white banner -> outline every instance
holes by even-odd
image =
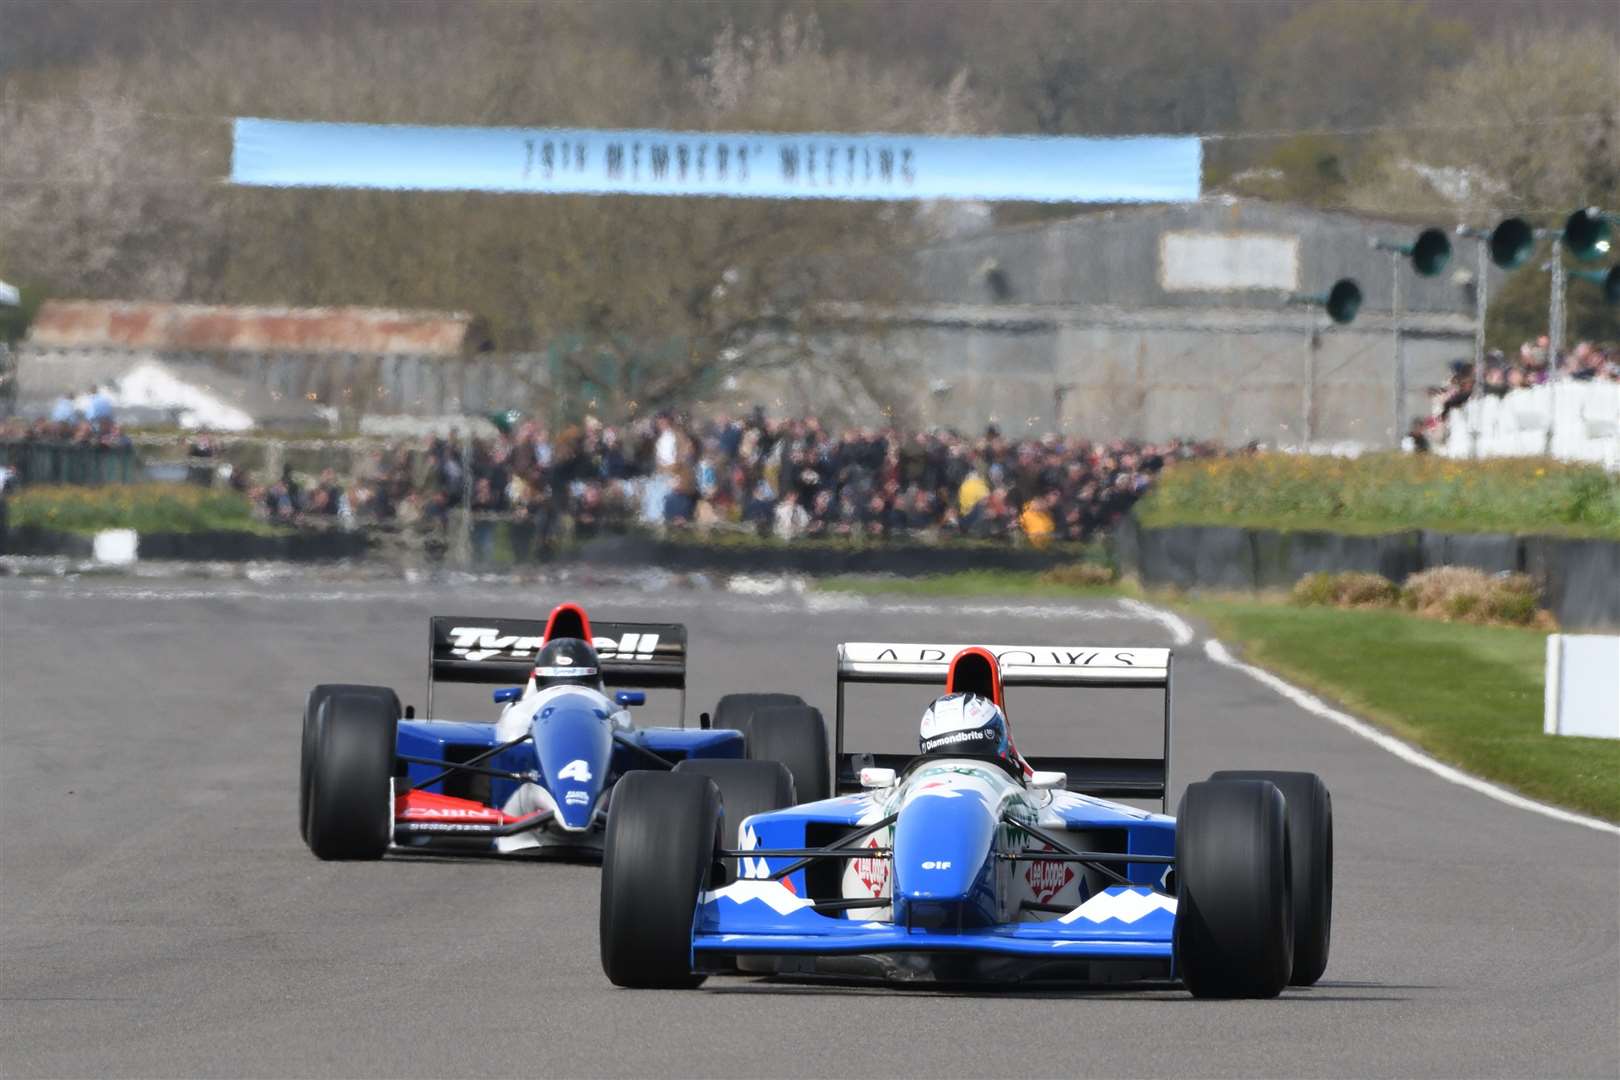
[[[1201,145],[1196,137],[974,137],[868,134],[788,134],[447,127],[353,124],[238,118],[235,122],[231,181],[246,185],[552,193],[893,200],[934,199],[1101,202],[1173,202],[1197,200],[1200,191]]]

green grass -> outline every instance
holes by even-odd
[[[128,485],[28,487],[11,499],[11,524],[18,526],[30,525],[76,533],[93,533],[104,529],[127,528],[142,532],[192,533],[206,531],[229,531],[274,535],[284,531],[254,518],[249,500],[238,493],[182,484],[134,484]]]
[[[1207,599],[1178,601],[1178,606],[1209,621],[1219,638],[1242,647],[1247,658],[1307,688],[1324,694],[1441,759],[1535,798],[1620,822],[1620,741],[1543,734],[1543,694],[1546,633],[1535,630],[1438,622],[1399,612],[1300,608],[1272,601]]]
[[[1620,479],[1592,466],[1567,465],[1538,458],[1456,461],[1425,455],[1377,454],[1354,459],[1281,454],[1260,454],[1178,463],[1169,468],[1135,511],[1143,526],[1225,525],[1286,531],[1323,530],[1362,534],[1421,528],[1457,532],[1508,532],[1620,538]]]
[[[1123,595],[1120,585],[1082,585],[1057,582],[1034,571],[976,570],[909,578],[884,575],[845,575],[820,578],[812,584],[816,590],[877,595],[954,597],[979,596],[1049,598],[1068,598],[1107,597]]]

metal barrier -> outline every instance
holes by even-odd
[[[15,440],[0,442],[0,465],[13,469],[18,483],[25,484],[61,484],[92,485],[135,482],[142,478],[138,454],[133,446],[108,447],[92,444],[56,441]]]

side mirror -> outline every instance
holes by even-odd
[[[1030,787],[1040,790],[1059,790],[1066,788],[1067,778],[1066,773],[1058,771],[1035,771],[1029,782]]]
[[[862,787],[868,789],[878,789],[892,787],[896,779],[896,772],[893,768],[877,767],[865,767],[859,771],[859,781]]]
[[[641,706],[646,703],[646,694],[641,691],[632,691],[620,690],[615,692],[614,697],[615,702],[622,707]]]
[[[518,687],[507,687],[494,690],[492,694],[493,701],[499,705],[516,701],[522,697],[523,689]]]

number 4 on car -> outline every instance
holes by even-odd
[[[730,694],[695,727],[685,727],[686,631],[680,624],[592,623],[582,608],[564,603],[541,621],[436,616],[431,619],[426,719],[405,710],[391,688],[348,684],[320,684],[308,696],[304,717],[299,800],[300,831],[311,850],[321,859],[376,859],[397,848],[516,853],[544,850],[599,857],[608,814],[622,780],[643,770],[704,777],[725,793],[731,814],[747,814],[825,797],[830,791],[827,737],[821,714],[791,694]],[[494,685],[495,722],[433,718],[434,687],[445,682]],[[645,689],[673,690],[679,694],[680,727],[657,727],[635,724],[630,709],[645,704]]]

